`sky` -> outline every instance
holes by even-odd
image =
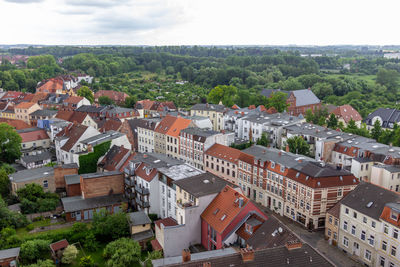
[[[297,45],[336,45],[341,44],[368,45],[400,45],[398,14],[400,7],[400,1],[386,0],[257,0],[87,0],[0,0],[0,44],[88,45]]]

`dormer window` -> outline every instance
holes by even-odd
[[[250,225],[246,223],[245,226],[246,233],[247,232],[251,234],[253,233],[253,227]]]
[[[400,214],[392,210],[391,213],[391,219],[395,221],[399,220],[398,219],[398,215]]]
[[[271,160],[271,168],[275,168],[275,162],[272,162]]]

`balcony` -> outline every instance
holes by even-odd
[[[195,206],[195,203],[191,201],[186,202],[182,203],[179,201],[177,201],[177,203],[178,207],[184,209],[186,208]]]
[[[131,186],[135,186],[135,181],[128,178],[125,178],[125,185],[133,187]]]
[[[149,189],[142,187],[138,185],[135,185],[134,190],[135,188],[136,193],[143,195],[148,195],[149,193]]]
[[[150,207],[149,202],[147,201],[145,201],[137,197],[136,196],[136,200],[135,198],[134,200],[138,206],[140,206],[142,208],[146,208]]]

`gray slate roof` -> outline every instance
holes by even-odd
[[[46,151],[45,151],[41,153],[36,155],[28,155],[21,158],[21,162],[22,161],[26,163],[29,163],[38,161],[43,160],[50,159],[52,158],[52,154],[50,152]]]
[[[303,106],[313,104],[317,104],[321,102],[317,96],[309,89],[305,89],[289,91],[270,89],[264,89],[261,93],[263,96],[270,97],[273,92],[280,92],[284,93],[289,97],[291,93],[293,93],[296,99],[296,106]]]
[[[399,167],[395,165],[376,165],[373,167],[381,168],[386,170],[391,173],[396,173],[400,172],[400,167]]]
[[[81,196],[68,197],[64,198],[61,199],[64,209],[65,212],[71,212],[89,209],[93,209],[98,208],[110,206],[114,204],[120,203],[125,201],[125,200],[122,194],[115,194],[117,195],[101,196],[102,197],[89,198],[85,199]]]
[[[134,226],[138,225],[149,224],[151,223],[151,221],[147,214],[143,211],[136,211],[138,212],[134,212],[128,213],[129,218],[130,222],[130,224]]]
[[[179,180],[173,182],[178,186],[192,195],[196,197],[199,197],[218,193],[227,185],[231,186],[236,187],[227,181],[212,174],[208,172]]]
[[[79,142],[83,144],[89,145],[89,144],[93,146],[121,137],[125,135],[125,134],[115,131],[111,130],[104,133],[101,133],[97,135],[91,137],[81,141]]]
[[[54,168],[52,167],[42,167],[40,168],[30,169],[19,171],[9,175],[10,180],[14,182],[22,182],[31,181],[45,177],[54,177]]]
[[[398,123],[400,122],[400,110],[395,109],[391,108],[379,108],[373,112],[368,115],[365,120],[364,120],[367,125],[372,125],[372,119],[375,117],[380,117],[383,121],[381,126],[385,128],[390,128],[394,127],[389,125],[391,124]]]
[[[107,108],[103,106],[96,107],[98,106],[90,105],[83,105],[81,106],[80,107],[76,109],[76,111],[83,112],[95,113],[99,113],[105,110]]]
[[[30,116],[43,116],[52,117],[56,115],[58,111],[56,110],[52,110],[44,109],[42,110],[40,109],[30,114]]]
[[[74,175],[65,175],[64,178],[67,185],[78,184],[80,184],[80,175],[76,174],[72,174]]]
[[[200,104],[194,104],[196,105],[192,106],[191,110],[198,110],[213,111],[224,112],[226,108],[224,105],[210,104],[204,104],[198,103]]]
[[[381,214],[384,208],[387,203],[398,202],[400,201],[400,195],[392,191],[383,188],[373,184],[367,183],[362,181],[353,191],[349,193],[341,200],[341,204],[349,207],[353,209],[374,219],[379,220]],[[368,209],[367,204],[372,202],[372,206]]]
[[[101,172],[93,173],[83,174],[81,175],[83,179],[97,178],[102,177],[115,175],[122,174],[122,172],[116,171],[112,171],[108,172]]]
[[[9,258],[13,258],[19,256],[20,251],[20,247],[16,247],[18,248],[4,249],[6,250],[0,250],[0,260]]]
[[[153,231],[150,228],[149,230],[142,232],[134,234],[131,237],[132,239],[139,242],[144,240],[152,238],[154,235]]]

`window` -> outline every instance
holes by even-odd
[[[386,251],[387,249],[387,242],[386,241],[382,241],[382,250]]]
[[[348,247],[349,241],[347,237],[343,237],[343,245],[346,247]]]
[[[356,226],[353,225],[351,230],[351,234],[354,235],[356,234]]]
[[[343,224],[343,228],[346,232],[348,228],[348,224],[345,220]]]
[[[379,262],[379,266],[380,266],[384,267],[385,265],[385,258],[381,256],[380,255]]]
[[[357,213],[355,212],[353,212],[353,217],[356,218],[357,218]]]
[[[372,247],[374,244],[374,236],[372,235],[369,236],[371,237],[367,240],[369,240],[369,243]]]
[[[331,235],[331,231],[332,230],[328,229],[328,234],[329,238]]]
[[[389,229],[388,226],[389,225],[384,224],[384,233],[387,234],[388,234]]]
[[[342,189],[338,189],[337,196],[340,197],[342,196]]]
[[[345,214],[349,214],[349,209],[347,207],[345,210]]]
[[[366,233],[367,232],[363,231],[362,230],[361,234],[360,238],[362,238],[360,239],[365,241],[366,237]]]
[[[395,267],[395,264],[392,262],[390,262],[389,265],[389,267]]]
[[[44,188],[48,188],[48,181],[46,180],[43,181],[43,186]]]
[[[395,257],[396,257],[396,249],[398,249],[394,246],[392,246],[391,249],[391,255]]]
[[[364,256],[366,260],[371,261],[371,252],[369,250],[365,250],[365,255]]]
[[[398,237],[398,230],[397,229],[393,229],[393,238],[397,239]]]
[[[397,221],[398,215],[399,214],[393,211],[391,213],[391,219]]]
[[[376,226],[376,222],[374,221],[373,222],[372,220],[371,225],[374,229]]]
[[[333,236],[334,240],[337,240],[337,233],[335,232],[334,231]]]
[[[329,216],[328,220],[331,225],[333,221],[333,220],[332,216]]]
[[[363,223],[367,223],[367,218],[365,217],[363,217]]]

